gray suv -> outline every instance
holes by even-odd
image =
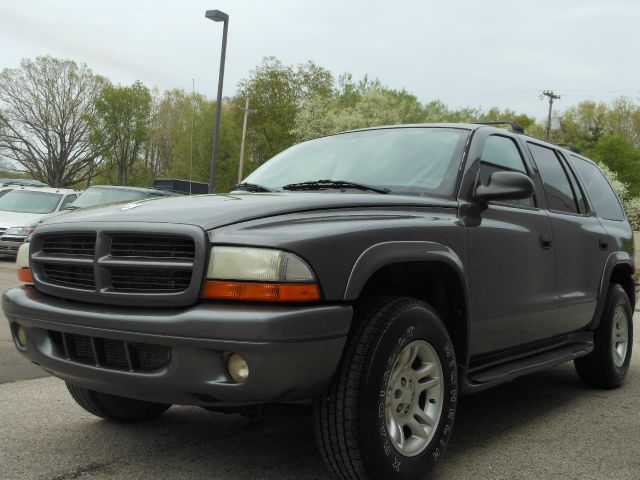
[[[172,404],[193,405],[224,412],[260,412],[275,404],[307,404],[313,407],[317,443],[328,466],[338,478],[424,479],[442,456],[452,432],[459,397],[571,360],[586,385],[612,389],[622,385],[630,363],[635,296],[632,231],[613,189],[597,166],[579,154],[519,133],[478,124],[436,124],[375,128],[329,136],[296,145],[266,162],[229,194],[177,198],[70,213],[44,222],[18,254],[19,276],[26,285],[4,292],[3,307],[19,351],[65,382],[77,404],[95,415],[120,423],[147,420],[162,414]]]

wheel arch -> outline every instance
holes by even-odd
[[[598,327],[606,299],[607,293],[611,284],[616,283],[620,284],[627,294],[631,303],[633,311],[636,304],[634,275],[633,258],[626,252],[614,252],[607,259],[601,280],[598,297],[598,301],[591,327],[594,329]]]
[[[447,246],[433,242],[410,241],[380,243],[372,246],[362,253],[355,263],[348,280],[344,295],[345,301],[355,302],[371,296],[387,294],[409,296],[423,300],[431,305],[442,319],[454,344],[458,363],[462,365],[468,365],[470,329],[468,286],[466,280],[463,262],[455,252]]]

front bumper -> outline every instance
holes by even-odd
[[[16,256],[20,247],[24,243],[24,239],[19,241],[7,240],[0,240],[0,254]]]
[[[352,316],[352,307],[344,305],[287,306],[224,304],[203,303],[189,308],[172,310],[109,306],[66,301],[40,293],[31,286],[7,290],[2,297],[3,310],[11,325],[17,349],[32,361],[59,378],[97,391],[144,400],[176,404],[212,406],[233,406],[308,399],[320,395],[328,386],[341,358]],[[109,368],[99,362],[83,363],[61,351],[59,338],[72,335],[136,345],[144,344],[169,348],[170,354],[168,362],[160,368],[146,372]],[[237,353],[248,361],[250,376],[242,383],[235,383],[228,374],[226,362],[229,353]],[[18,326],[24,327],[27,339],[26,348],[21,348],[15,336]]]

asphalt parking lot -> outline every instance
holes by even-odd
[[[86,413],[71,400],[62,382],[49,376],[14,352],[4,316],[0,320],[0,479],[14,480],[129,479],[320,479],[330,477],[315,448],[310,417],[267,417],[254,422],[236,415],[214,414],[198,408],[174,407],[156,421],[130,426],[109,424]],[[582,385],[570,364],[520,379],[492,390],[461,399],[456,427],[446,454],[433,477],[438,480],[469,479],[596,479],[637,480],[640,475],[640,345],[636,339],[631,370],[625,387],[614,391],[591,390]],[[16,284],[13,263],[0,260],[0,289]],[[635,328],[640,330],[640,314],[635,315]]]

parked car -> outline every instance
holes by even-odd
[[[176,196],[177,194],[172,192],[151,188],[146,188],[123,186],[100,185],[102,186],[91,186],[84,191],[77,200],[72,203],[68,208],[71,209],[83,209],[112,204],[117,204],[136,201],[145,199]]]
[[[50,213],[62,210],[78,198],[80,192],[76,190],[41,187],[20,187],[9,191],[0,197],[0,254],[15,256],[19,248],[30,233],[29,225]]]
[[[32,179],[10,178],[0,178],[0,185],[3,186],[13,185],[14,186],[21,186],[42,187],[48,187],[48,185],[40,181]]]
[[[92,186],[79,195],[79,197],[62,209],[56,212],[41,217],[37,220],[27,225],[24,231],[26,235],[22,237],[22,241],[26,240],[27,236],[33,233],[38,226],[49,219],[59,215],[63,215],[73,210],[82,209],[93,208],[106,205],[123,203],[148,199],[175,196],[178,194],[156,189],[122,186],[109,186]],[[20,242],[20,238],[16,238],[15,241]]]
[[[171,404],[196,405],[217,411],[260,412],[277,403],[308,402],[313,405],[316,439],[326,463],[339,479],[423,479],[441,458],[450,439],[460,395],[480,391],[556,364],[573,361],[583,382],[597,388],[614,388],[623,384],[631,360],[634,299],[632,232],[620,202],[595,163],[570,150],[515,132],[477,124],[438,124],[375,128],[334,135],[293,146],[262,165],[229,195],[203,195],[71,213],[44,223],[20,250],[17,270],[25,286],[4,292],[3,305],[18,351],[67,383],[72,398],[90,413],[118,423],[147,420],[161,415]]]

